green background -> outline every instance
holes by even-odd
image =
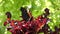
[[[60,0],[0,0],[0,34],[12,34],[8,31],[7,31],[6,27],[2,24],[6,21],[6,17],[7,18],[5,14],[7,11],[11,12],[12,16],[11,20],[12,19],[17,20],[21,20],[21,16],[20,18],[21,14],[20,7],[23,7],[21,6],[25,7],[25,6],[29,8],[31,9],[29,10],[33,13],[32,14],[34,17],[35,18],[44,13],[44,9],[46,8],[50,9],[50,15],[47,17],[51,19],[51,21],[47,24],[50,26],[50,30],[51,28],[54,32],[54,26],[58,26],[56,27],[60,28]],[[39,33],[42,34],[44,33]]]

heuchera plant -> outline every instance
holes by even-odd
[[[13,34],[37,34],[39,31],[39,29],[40,31],[45,24],[46,24],[49,19],[49,18],[46,17],[51,13],[49,13],[49,9],[47,7],[44,11],[46,12],[36,18],[33,17],[29,9],[28,11],[26,8],[22,7],[20,9],[22,13],[22,16],[20,16],[24,19],[20,21],[18,20],[11,20],[11,13],[10,12],[6,12],[7,18],[8,19],[4,22],[4,26],[6,26],[8,23],[9,25],[7,28],[7,30],[11,32]]]

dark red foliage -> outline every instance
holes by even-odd
[[[7,26],[5,25],[10,24],[7,28],[7,30],[11,32],[13,34],[37,34],[37,31],[38,33],[41,28],[42,30],[42,28],[47,22],[48,20],[49,19],[42,16],[38,16],[36,19],[31,17],[31,19],[29,19],[30,17],[28,14],[29,18],[25,18],[27,19],[23,18],[28,16],[26,15],[27,16],[23,15],[25,16],[21,15],[24,16],[22,18],[24,19],[20,21],[18,20],[13,20],[7,18],[7,20],[8,21],[4,22],[4,26]],[[21,10],[21,11],[25,11],[27,9],[24,8],[22,9]],[[10,17],[8,18],[10,18],[11,15],[6,15]],[[6,13],[9,14],[9,12]],[[28,19],[28,21],[25,20]],[[24,14],[24,13],[23,12],[23,14]]]
[[[18,34],[25,33],[23,34],[27,33],[27,34],[31,32],[35,33],[34,34],[40,30],[44,25],[45,23],[46,25],[47,19],[48,18],[43,18],[41,22],[40,19],[37,19],[30,22],[31,21],[26,22],[26,23],[22,21],[19,21],[11,20],[11,23],[9,23],[11,28],[6,28],[13,33],[14,34]],[[6,23],[7,22],[3,23],[6,24]],[[10,29],[11,30],[9,30],[9,29]]]

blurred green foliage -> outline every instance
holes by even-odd
[[[50,10],[50,15],[48,16],[51,20],[52,21],[48,23],[48,24],[52,30],[54,30],[54,26],[60,27],[59,23],[60,25],[60,20],[59,22],[60,18],[60,0],[0,0],[0,34],[12,34],[8,31],[7,31],[5,26],[3,26],[3,24],[6,20],[6,15],[4,14],[8,11],[11,12],[12,16],[12,19],[16,20],[20,20],[22,19],[18,16],[21,16],[20,7],[23,7],[21,6],[30,8],[30,10],[32,13],[32,14],[34,17],[35,18],[40,15],[43,14],[45,8],[49,8]]]

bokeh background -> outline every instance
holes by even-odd
[[[6,27],[2,24],[6,21],[6,17],[7,18],[5,14],[7,11],[11,12],[12,16],[11,20],[12,19],[17,20],[21,20],[21,16],[20,18],[21,14],[20,7],[23,7],[21,6],[25,7],[25,6],[29,8],[31,9],[29,10],[33,13],[32,14],[34,17],[35,18],[44,13],[44,9],[47,8],[50,10],[50,15],[47,17],[51,19],[50,23],[49,21],[48,24],[51,30],[52,29],[54,32],[54,28],[56,25],[59,29],[60,27],[60,0],[0,0],[0,34],[12,34],[8,31],[7,31]],[[42,34],[44,33],[39,33]]]

